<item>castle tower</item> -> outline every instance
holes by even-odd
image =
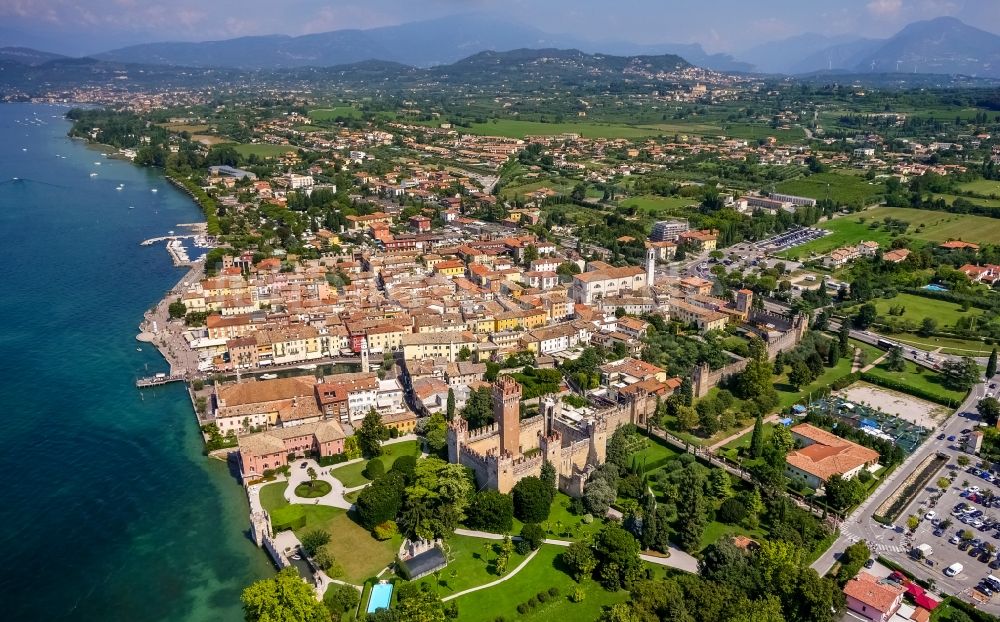
[[[493,413],[499,429],[501,453],[505,453],[516,457],[520,455],[520,402],[522,394],[522,388],[516,381],[508,376],[502,376],[492,385]]]
[[[361,372],[365,373],[369,372],[370,368],[369,354],[369,350],[367,342],[367,338],[363,338],[361,344]]]
[[[742,289],[737,291],[735,304],[737,310],[745,317],[747,317],[751,309],[753,301],[753,292],[748,289]]]
[[[655,276],[656,250],[651,245],[647,244],[646,247],[646,286],[650,288],[654,287]]]

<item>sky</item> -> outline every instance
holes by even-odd
[[[0,46],[21,45],[71,55],[95,53],[133,44],[160,41],[203,41],[264,34],[298,35],[348,28],[371,28],[465,13],[486,13],[536,27],[548,33],[570,33],[588,40],[630,40],[637,43],[700,43],[710,52],[738,52],[760,43],[806,33],[887,37],[909,22],[945,15],[954,16],[978,27],[1000,31],[1000,0],[614,0],[345,0],[0,0]]]

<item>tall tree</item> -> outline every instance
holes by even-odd
[[[762,455],[764,440],[764,429],[763,418],[761,414],[758,414],[756,418],[752,433],[749,451],[750,458],[758,458]]]
[[[899,347],[893,347],[889,352],[886,362],[886,368],[891,371],[901,372],[905,370],[906,364],[902,349]]]
[[[381,445],[383,436],[386,430],[385,426],[382,424],[380,415],[372,408],[363,419],[362,424],[357,433],[359,447],[364,455],[372,457],[381,455],[382,451]]]
[[[446,417],[448,421],[452,421],[454,419],[456,411],[456,400],[454,390],[453,388],[449,388],[448,392],[446,410]]]
[[[697,466],[693,463],[685,467],[678,482],[679,496],[676,504],[677,508],[677,515],[676,530],[679,543],[684,550],[690,552],[697,550],[706,524],[706,503],[704,497],[704,483],[700,473],[696,470]]]
[[[996,347],[994,347],[991,352],[987,365],[986,370],[986,378],[989,379],[996,375],[997,369],[997,362],[998,352]]]
[[[850,352],[850,343],[849,339],[850,335],[850,329],[847,320],[841,322],[840,329],[838,333],[838,340],[841,357],[847,356]]]
[[[286,567],[277,573],[274,577],[257,581],[243,590],[241,597],[245,618],[249,622],[330,622],[330,613],[316,598],[313,588],[303,581],[294,567]]]

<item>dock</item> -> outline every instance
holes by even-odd
[[[162,385],[177,382],[181,382],[186,380],[186,376],[178,374],[176,375],[155,376],[139,378],[136,381],[136,388],[144,388]]]

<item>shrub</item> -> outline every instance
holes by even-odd
[[[312,557],[316,565],[321,569],[325,571],[332,567],[336,562],[332,554],[325,549],[317,550]]]
[[[373,534],[376,539],[382,541],[388,540],[398,533],[398,527],[394,520],[388,520],[376,525],[373,530]]]
[[[735,498],[728,498],[721,504],[717,513],[717,519],[721,522],[729,524],[739,524],[747,517],[747,509],[741,501]]]
[[[391,470],[402,474],[409,480],[414,474],[417,461],[417,457],[410,455],[404,455],[395,459],[392,465]]]
[[[548,593],[543,591],[544,592],[539,592],[535,597],[538,601],[540,603],[546,603],[549,599]]]
[[[532,596],[526,603],[528,606],[529,610],[531,609],[535,609],[538,605],[539,603],[537,597]]]
[[[589,524],[593,523],[594,519],[593,515],[592,515],[588,513],[582,517],[582,522],[585,524]]]
[[[357,590],[350,586],[334,584],[329,586],[324,595],[323,602],[335,620],[339,620],[343,614],[354,609],[358,604],[360,600],[360,595]]]
[[[571,602],[577,603],[582,602],[585,598],[585,591],[581,588],[577,587],[570,596]]]
[[[527,541],[523,540],[518,540],[514,545],[514,550],[520,555],[527,555],[531,550],[531,546]]]
[[[450,619],[454,619],[458,618],[459,612],[457,604],[458,603],[452,602],[444,605],[444,613],[445,617]],[[392,430],[396,430],[393,427]]]
[[[556,597],[559,595],[560,591],[558,587],[553,586],[548,589],[548,593],[550,597]]]
[[[523,526],[520,534],[522,538],[530,547],[533,550],[537,549],[544,541],[544,532],[540,525],[536,523],[528,523]]]
[[[524,615],[528,613],[529,612],[529,608],[528,607],[525,603],[520,603],[522,604],[518,604],[516,609],[519,614]]]
[[[374,458],[369,460],[365,469],[365,476],[369,479],[373,480],[381,478],[385,473],[385,469],[384,464],[380,458]]]
[[[300,539],[301,544],[303,548],[308,555],[312,555],[330,541],[331,537],[328,531],[320,529],[315,529],[308,532],[304,533]]]

